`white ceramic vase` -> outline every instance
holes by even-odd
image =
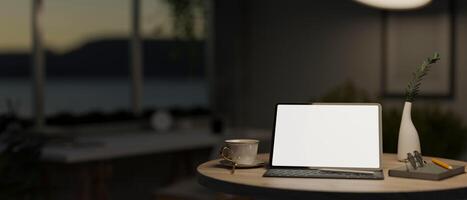
[[[401,122],[399,131],[397,156],[399,161],[404,161],[407,157],[407,153],[413,153],[415,150],[421,153],[420,143],[418,133],[414,125],[413,124],[411,117],[411,113],[412,103],[410,102],[405,102],[403,110]]]

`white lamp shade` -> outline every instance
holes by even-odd
[[[419,8],[424,6],[431,2],[431,0],[354,0],[354,1],[373,7],[382,9],[395,10],[406,10]]]

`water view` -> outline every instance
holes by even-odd
[[[46,81],[46,93],[45,104],[46,114],[50,115],[62,112],[81,113],[92,111],[103,111],[130,110],[130,80],[123,78],[69,78],[65,79],[50,79]],[[182,108],[203,107],[208,107],[208,90],[207,81],[203,79],[148,79],[144,81],[144,98],[142,103],[145,108],[163,108],[178,107]],[[0,81],[0,100],[3,101],[9,98],[13,101],[19,115],[26,117],[30,117],[32,113],[32,94],[31,81],[27,79],[8,79],[2,78]],[[1,110],[6,109],[5,102],[1,102]]]

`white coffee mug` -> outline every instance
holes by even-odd
[[[250,165],[255,163],[257,155],[259,140],[249,139],[230,139],[224,141],[225,143],[223,147],[221,149],[220,154],[223,159],[227,160],[239,165]]]

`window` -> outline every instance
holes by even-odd
[[[0,7],[0,31],[1,35],[0,40],[0,112],[4,113],[7,108],[6,101],[8,99],[12,101],[15,108],[18,112],[24,115],[30,115],[31,111],[31,93],[29,77],[30,58],[29,53],[31,40],[30,31],[30,1],[3,0]]]
[[[129,39],[131,31],[131,0],[44,0],[43,24],[44,44],[46,51],[46,70],[45,111],[48,116],[63,113],[111,112],[119,110],[130,111],[130,89],[131,83],[129,65]],[[204,67],[204,21],[202,1],[164,0],[141,0],[141,26],[144,78],[143,109],[150,109],[178,107],[207,107],[208,101],[207,84]],[[0,100],[11,98],[17,102],[19,114],[32,117],[32,93],[30,73],[30,56],[31,30],[30,20],[31,1],[5,0],[0,8],[0,18],[2,33],[0,40],[0,79]],[[189,33],[178,33],[188,29],[194,30]],[[193,4],[187,10],[183,3]],[[179,15],[172,15],[175,11]]]

